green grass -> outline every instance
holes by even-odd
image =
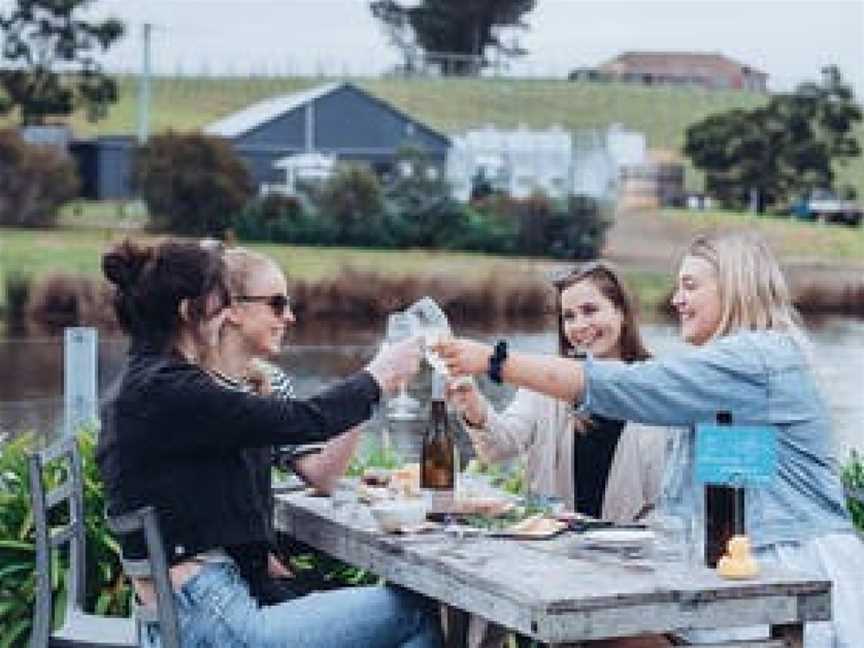
[[[546,128],[556,124],[568,130],[606,127],[613,122],[646,133],[649,147],[680,151],[686,127],[710,114],[736,108],[752,108],[767,102],[765,94],[725,91],[707,91],[696,88],[654,88],[623,84],[597,84],[559,80],[467,79],[352,79],[354,83],[436,129],[451,135],[490,123],[500,128],[514,128],[521,124],[531,128]],[[183,131],[199,128],[261,99],[300,90],[338,79],[296,78],[181,78],[159,77],[152,84],[151,131],[158,133],[170,128]],[[120,101],[112,107],[108,117],[95,125],[87,123],[80,113],[70,120],[78,135],[131,134],[136,131],[136,87],[134,77],[120,77]],[[864,199],[864,158],[859,158],[838,172],[838,182],[852,184]],[[698,189],[702,179],[688,166],[688,185]],[[860,124],[857,133],[859,141],[864,143],[864,128]]]
[[[59,226],[65,228],[83,228],[100,229],[123,228],[138,229],[146,226],[148,222],[148,217],[145,204],[128,201],[99,201],[77,200],[66,205],[62,208],[58,222]]]
[[[336,275],[346,267],[388,275],[430,275],[443,274],[484,277],[502,270],[506,264],[508,272],[513,272],[514,265],[524,272],[539,272],[549,267],[552,262],[540,259],[494,257],[480,254],[421,250],[386,250],[343,248],[323,248],[251,243],[247,246],[274,258],[292,278],[312,281]],[[64,273],[101,276],[100,256],[111,244],[128,236],[140,239],[159,238],[152,235],[121,229],[93,229],[77,228],[41,230],[0,228],[0,291],[4,284],[4,274],[15,273],[38,278],[52,273]],[[0,309],[5,303],[5,294],[0,292]]]
[[[750,213],[726,211],[691,212],[684,210],[663,210],[662,217],[685,229],[687,239],[699,228],[732,227],[746,226],[758,229],[782,258],[788,262],[811,259],[827,263],[849,261],[860,263],[864,260],[864,227],[855,228],[839,225],[828,225],[777,216],[756,216]]]
[[[130,235],[137,238],[154,237],[133,228],[144,220],[142,216],[124,214],[119,203],[82,203],[79,210],[68,208],[61,217],[62,227],[54,230],[0,229],[0,292],[4,276],[13,273],[35,277],[56,273],[67,273],[100,276],[100,254],[113,242]],[[445,275],[484,278],[494,273],[544,273],[559,263],[544,259],[501,257],[473,253],[443,252],[424,250],[389,250],[305,247],[270,244],[249,244],[249,246],[275,258],[292,278],[313,281],[337,275],[346,267],[388,275]],[[699,230],[707,227],[748,225],[761,230],[781,259],[787,262],[814,260],[824,265],[857,265],[864,262],[864,229],[822,225],[772,217],[757,218],[749,214],[732,212],[689,212],[682,210],[666,210],[658,214],[628,214],[617,217],[660,223],[665,227],[654,241],[634,233],[625,243],[635,251],[644,246],[664,250],[679,248]],[[669,291],[669,268],[665,259],[660,267],[623,267],[627,280],[644,304],[655,304]],[[5,294],[0,293],[0,305],[5,304]]]

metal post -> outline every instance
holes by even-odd
[[[144,22],[142,32],[143,52],[142,71],[139,80],[138,109],[138,141],[139,145],[143,145],[147,142],[149,134],[149,112],[151,95],[150,84],[151,71],[150,48],[152,24]]]
[[[74,327],[64,329],[64,435],[72,435],[80,425],[94,422],[97,417],[97,330],[89,327]]]

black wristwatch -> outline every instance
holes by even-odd
[[[494,347],[494,351],[489,360],[488,376],[493,382],[501,384],[502,380],[501,372],[504,363],[508,356],[508,346],[506,340],[499,340]]]

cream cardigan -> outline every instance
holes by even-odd
[[[562,497],[568,510],[573,510],[575,501],[573,467],[575,414],[567,403],[521,388],[508,407],[500,414],[487,404],[485,424],[479,428],[462,421],[480,459],[488,463],[496,463],[522,455],[527,458],[526,477],[529,490],[534,493]],[[658,496],[662,477],[667,436],[665,429],[627,422],[620,437],[610,470],[603,505],[603,518],[618,522],[630,522],[645,505],[654,503]]]

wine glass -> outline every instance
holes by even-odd
[[[452,331],[447,316],[434,299],[428,296],[419,300],[406,309],[406,313],[412,316],[415,326],[414,335],[421,337],[423,341],[425,358],[430,365],[436,372],[446,376],[450,375],[441,357],[432,348],[441,341],[452,337]],[[471,381],[470,377],[466,376],[454,380],[455,385]]]
[[[406,384],[403,380],[400,384],[398,395],[388,401],[388,418],[399,420],[415,419],[420,407],[419,402],[407,393]],[[403,312],[397,312],[388,315],[386,327],[386,344],[393,344],[415,336],[415,324],[411,315]]]
[[[438,342],[451,336],[452,332],[446,315],[437,303],[431,297],[424,297],[409,307],[405,312],[412,316],[416,327],[414,333],[422,338],[424,345],[424,350],[426,359],[436,372],[447,375],[447,369],[438,355],[432,348]]]

